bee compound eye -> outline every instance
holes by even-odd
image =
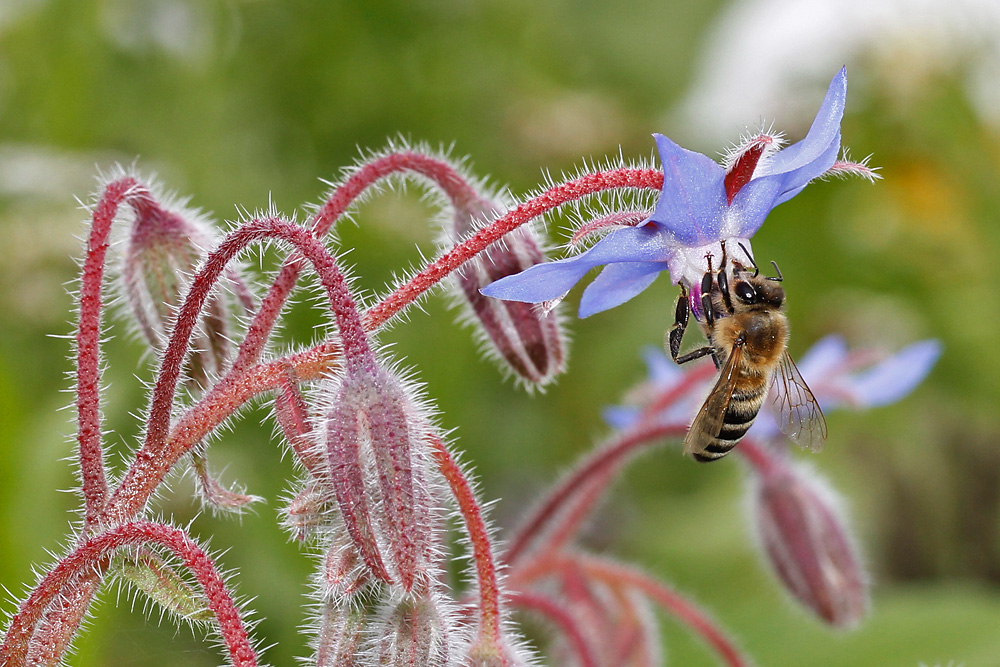
[[[750,284],[746,282],[740,282],[736,284],[734,291],[737,297],[742,301],[746,303],[752,303],[757,300],[757,296],[756,292]]]

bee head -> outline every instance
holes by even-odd
[[[782,306],[785,298],[784,289],[775,282],[764,279],[757,275],[750,275],[745,278],[740,277],[737,273],[732,290],[734,296],[741,303],[748,306],[757,305],[764,305],[777,308]]]

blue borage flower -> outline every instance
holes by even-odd
[[[859,409],[883,406],[899,401],[919,385],[934,366],[941,353],[941,343],[936,340],[926,340],[912,344],[887,357],[870,350],[849,350],[842,336],[830,335],[817,342],[800,360],[799,369],[823,410],[828,412],[842,407]],[[647,347],[642,352],[649,372],[649,380],[633,394],[634,404],[606,408],[602,416],[614,429],[625,430],[643,418],[652,418],[664,423],[688,423],[703,398],[697,390],[689,392],[654,415],[647,415],[643,406],[655,402],[656,397],[672,390],[682,382],[686,372],[672,362],[660,348]],[[766,409],[761,412],[749,433],[761,439],[776,436],[779,431],[776,423]]]
[[[541,264],[483,287],[482,294],[506,300],[539,303],[560,299],[593,267],[606,267],[583,293],[578,316],[586,317],[624,303],[646,289],[662,271],[670,271],[672,281],[696,290],[708,267],[706,256],[722,257],[722,241],[734,249],[741,245],[750,253],[750,239],[773,208],[797,195],[810,181],[829,172],[852,173],[875,179],[874,170],[865,164],[837,160],[841,150],[840,125],[845,105],[847,82],[845,68],[834,77],[806,138],[781,150],[781,135],[767,132],[747,139],[721,165],[707,156],[684,149],[663,135],[654,134],[665,174],[661,194],[652,214],[634,226],[618,227],[585,252],[569,258]]]

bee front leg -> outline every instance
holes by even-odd
[[[689,321],[690,311],[688,300],[688,293],[685,287],[681,285],[681,290],[676,304],[675,315],[675,320],[667,335],[667,347],[673,360],[678,363],[678,358],[681,342]]]
[[[715,349],[710,346],[705,346],[684,355],[679,355],[680,346],[690,318],[690,311],[687,291],[683,286],[677,302],[675,314],[675,321],[667,335],[667,345],[672,359],[678,364],[683,364],[710,354],[716,359]]]

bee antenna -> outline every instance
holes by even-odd
[[[777,276],[771,277],[766,277],[767,280],[770,280],[775,282],[779,282],[783,281],[783,276],[776,262],[773,259],[771,262],[777,272]]]
[[[756,278],[760,272],[759,268],[746,246],[742,242],[738,242],[739,247],[741,248],[746,256],[749,260],[754,269],[754,273],[752,277]]]

